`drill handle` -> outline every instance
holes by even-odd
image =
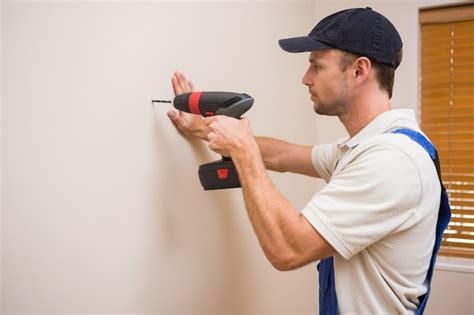
[[[215,115],[223,115],[236,118],[239,118],[252,107],[254,100],[252,97],[247,94],[243,93],[238,96],[226,102],[225,106],[221,106],[215,113]]]

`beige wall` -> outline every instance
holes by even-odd
[[[418,76],[418,7],[446,1],[287,1],[266,2],[121,3],[63,2],[4,2],[2,10],[2,119],[2,269],[3,313],[83,313],[292,314],[315,314],[317,309],[317,276],[314,265],[286,273],[275,271],[262,254],[247,218],[239,190],[203,192],[196,177],[197,165],[218,158],[200,143],[186,140],[177,134],[165,115],[167,105],[152,110],[150,99],[172,97],[169,77],[174,69],[186,71],[200,89],[246,92],[256,98],[255,106],[248,115],[257,134],[270,135],[301,143],[319,143],[332,141],[346,134],[336,119],[316,117],[300,80],[308,61],[305,54],[286,54],[279,49],[276,39],[305,34],[314,26],[314,21],[343,8],[369,5],[386,15],[400,31],[404,42],[404,60],[397,73],[393,102],[394,107],[416,108]],[[473,274],[437,270],[428,314],[473,314]],[[276,185],[300,209],[323,183],[305,177],[271,173]]]
[[[311,143],[315,138],[314,118],[305,88],[298,83],[307,61],[286,54],[278,48],[277,38],[306,32],[314,24],[313,2],[205,3],[138,3],[38,2],[4,2],[2,19],[4,69],[3,118],[3,273],[4,313],[136,313],[140,312],[203,314],[312,313],[316,308],[316,273],[313,265],[291,273],[275,271],[264,257],[248,221],[239,190],[202,192],[197,176],[198,164],[218,159],[203,144],[186,140],[177,133],[165,114],[169,108],[166,104],[152,110],[150,99],[172,97],[170,78],[174,69],[186,71],[200,89],[246,92],[257,99],[249,115],[256,132]],[[317,181],[302,177],[274,175],[274,180],[282,191],[300,208],[314,192]]]

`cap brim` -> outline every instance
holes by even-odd
[[[324,43],[314,39],[308,36],[304,36],[302,37],[298,37],[282,39],[279,40],[279,44],[282,49],[286,51],[291,53],[306,52],[312,51],[332,48],[332,47]]]

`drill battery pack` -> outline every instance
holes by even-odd
[[[236,188],[241,187],[237,171],[234,164],[232,160],[228,158],[224,158],[220,160],[200,165],[198,172],[201,184],[205,190],[211,190],[231,188]]]

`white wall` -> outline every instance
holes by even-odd
[[[351,7],[364,7],[369,6],[383,14],[396,26],[403,40],[403,60],[396,73],[392,102],[393,108],[409,108],[417,110],[419,102],[418,94],[419,64],[418,48],[419,42],[419,29],[418,12],[419,8],[436,5],[463,2],[459,1],[408,0],[402,1],[326,1],[316,0],[316,18],[320,19],[332,13]],[[437,269],[434,275],[432,292],[426,310],[426,314],[441,314],[445,315],[466,314],[474,314],[474,274],[460,271],[450,271]],[[318,142],[325,143],[346,135],[345,131],[336,119],[318,116],[316,125]]]
[[[255,106],[249,114],[255,131],[260,134],[271,134],[291,140],[312,143],[315,137],[314,118],[306,89],[299,83],[307,59],[293,58],[279,49],[277,39],[305,32],[314,25],[313,1],[293,2],[226,3],[206,2],[185,3],[141,2],[28,2],[6,1],[3,8],[3,123],[3,280],[4,313],[136,313],[140,312],[204,314],[311,313],[316,310],[316,274],[314,265],[288,274],[275,271],[264,257],[248,221],[239,190],[202,192],[197,176],[198,164],[218,159],[203,144],[186,140],[177,133],[165,114],[169,107],[164,105],[152,110],[150,99],[172,97],[170,78],[174,69],[186,71],[200,89],[246,92],[255,97]],[[273,174],[275,182],[296,206],[303,207],[320,183],[309,178]]]

